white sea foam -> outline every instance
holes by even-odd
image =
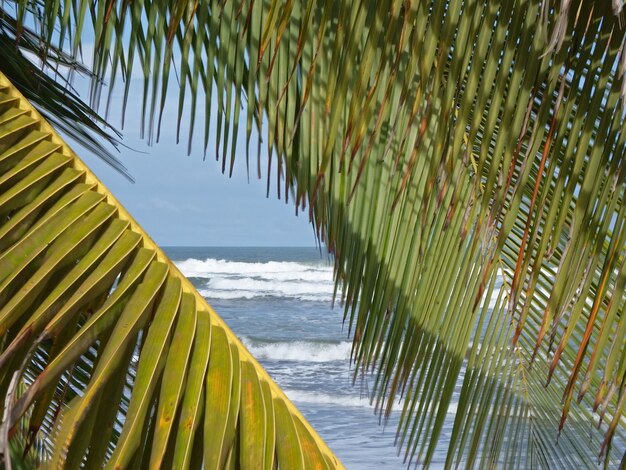
[[[370,400],[366,397],[352,396],[345,396],[331,395],[318,392],[288,389],[285,392],[289,399],[296,403],[319,404],[325,405],[324,404],[347,407],[357,407],[374,408],[374,406],[370,404]]]
[[[261,263],[238,262],[209,258],[205,260],[200,260],[191,258],[184,261],[177,262],[178,267],[186,276],[191,277],[211,278],[217,275],[258,276],[268,279],[279,280],[327,281],[332,280],[332,266],[324,264],[308,264],[293,262],[281,262],[273,261]]]
[[[263,342],[253,341],[246,337],[241,337],[242,341],[255,357],[262,360],[283,361],[316,362],[347,361],[349,358],[351,346],[351,342],[330,343],[326,342],[302,341],[272,342]]]
[[[250,299],[262,297],[276,297],[291,298],[308,301],[319,301],[328,302],[332,300],[334,288],[332,267],[323,263],[315,264],[309,264],[293,262],[279,262],[273,261],[262,263],[235,262],[210,258],[205,260],[189,259],[177,263],[178,267],[188,277],[206,279],[204,286],[199,289],[203,296],[213,299]]]
[[[199,293],[204,297],[210,300],[225,300],[248,299],[252,299],[280,295],[277,293],[261,292],[237,290],[227,291],[219,291],[212,289],[199,289]],[[332,302],[332,294],[324,295],[303,295],[299,294],[292,297],[298,300],[316,302]]]
[[[371,402],[367,396],[347,396],[333,395],[312,391],[307,391],[292,389],[286,389],[285,392],[289,399],[296,403],[316,404],[349,407],[358,407],[374,409],[376,401]],[[458,406],[458,397],[454,397],[445,414],[452,415],[456,414]],[[396,399],[394,403],[393,410],[398,411],[402,409],[403,404],[403,400]]]
[[[203,279],[204,285],[199,287],[199,291],[205,298],[222,300],[262,298],[264,297],[279,297],[310,301],[329,302],[333,300],[334,286],[332,266],[322,262],[314,264],[280,261],[258,262],[242,262],[211,258],[203,260],[191,258],[176,263],[180,270],[188,277]],[[489,309],[494,309],[502,281],[502,275],[499,274],[495,289],[490,297],[483,297],[480,307],[487,301]]]

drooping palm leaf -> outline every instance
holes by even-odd
[[[97,154],[121,173],[129,177],[125,167],[111,151],[110,146],[117,146],[122,135],[113,129],[107,128],[105,121],[87,104],[78,95],[72,88],[69,71],[96,79],[87,67],[82,65],[79,60],[51,44],[47,44],[34,28],[21,23],[11,12],[16,9],[0,10],[0,48],[2,52],[2,71],[30,102],[38,108],[45,118],[57,128],[87,149]]]
[[[177,71],[180,119],[186,109],[194,121],[204,92],[205,148],[209,131],[218,134],[216,152],[231,169],[240,125],[240,104],[245,102],[246,132],[262,124],[270,155],[277,154],[268,170],[285,179],[285,198],[293,189],[297,205],[308,206],[319,235],[336,257],[337,279],[345,284],[346,317],[355,336],[355,372],[374,370],[376,402],[387,411],[398,393],[405,395],[399,438],[409,456],[426,463],[431,459],[453,396],[459,402],[449,446],[448,463],[504,463],[594,465],[598,455],[616,464],[625,452],[626,357],[624,192],[625,188],[623,94],[624,32],[621,2],[523,0],[508,2],[467,1],[309,2],[234,1],[158,2],[80,2],[64,4],[23,0],[22,11],[42,10],[41,34],[73,57],[84,40],[79,33],[88,21],[95,32],[94,73],[114,87],[123,75],[127,94],[132,76],[143,77],[144,125],[149,138],[155,137],[168,90]],[[91,93],[96,105],[103,82],[96,81]]]
[[[91,469],[105,464],[111,468],[134,468],[143,461],[152,468],[198,468],[204,460],[205,468],[221,468],[225,462],[244,467],[251,459],[258,468],[293,468],[294,461],[309,468],[333,468],[342,466],[282,392],[206,302],[111,195],[9,81],[0,74],[0,284],[0,390],[3,397],[0,442],[4,459],[35,444],[38,456],[51,466],[74,467],[82,462]]]

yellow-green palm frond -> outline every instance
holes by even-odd
[[[2,422],[0,429],[0,451],[6,458],[35,444],[38,458],[51,467],[74,468],[82,464],[90,468],[140,468],[143,464],[152,468],[336,468],[342,465],[221,319],[112,196],[4,76],[0,74],[0,338],[0,379]]]

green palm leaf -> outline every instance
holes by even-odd
[[[2,51],[2,71],[11,81],[41,112],[45,118],[57,128],[85,147],[98,155],[123,174],[130,178],[124,166],[103,141],[117,147],[121,134],[114,129],[108,127],[105,121],[86,103],[81,99],[73,88],[71,76],[52,72],[66,70],[97,79],[83,63],[46,41],[52,37],[48,34],[41,36],[41,31],[25,25],[22,21],[24,12],[20,15],[16,15],[18,7],[7,4],[0,12],[0,47]],[[38,17],[38,8],[33,8],[32,13]],[[26,5],[29,10],[35,5]]]
[[[204,449],[207,453],[206,468],[220,468],[221,461],[211,462],[217,441],[226,459],[242,467],[259,455],[269,468],[288,466],[294,449],[317,449],[310,465],[342,467],[336,458],[231,331],[129,215],[4,76],[0,74],[0,95],[8,98],[0,108],[1,115],[13,112],[0,126],[0,158],[5,164],[1,185],[2,240],[6,242],[0,254],[0,335],[0,389],[3,397],[0,442],[5,464],[22,458],[21,452],[30,449],[41,465],[65,467],[109,465],[116,468],[131,467],[143,462],[151,467],[199,467]],[[227,427],[213,425],[219,409],[215,398],[228,409]],[[214,394],[224,387],[229,391],[216,398]],[[290,436],[276,441],[275,434]],[[293,423],[301,428],[293,434]]]

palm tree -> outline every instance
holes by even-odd
[[[278,193],[309,213],[319,238],[335,256],[336,280],[343,287],[346,321],[354,335],[354,374],[374,374],[373,399],[381,413],[388,415],[398,395],[404,396],[397,442],[407,458],[427,465],[431,460],[453,397],[458,400],[452,434],[446,437],[447,465],[612,466],[626,456],[625,407],[626,395],[626,204],[625,124],[624,117],[626,54],[621,2],[521,0],[509,2],[465,1],[348,2],[194,1],[63,2],[26,0],[3,4],[0,16],[1,70],[11,83],[56,126],[116,164],[99,138],[118,138],[97,114],[102,94],[122,85],[128,97],[131,76],[143,77],[143,127],[149,141],[157,140],[167,91],[178,93],[178,126],[186,109],[191,117],[190,150],[198,107],[205,109],[204,152],[215,152],[231,172],[244,119],[249,153],[252,128],[261,129],[268,147],[269,169],[285,187]],[[253,396],[240,395],[238,430],[209,399],[214,381],[187,382],[182,406],[167,410],[171,417],[204,415],[204,432],[188,433],[181,425],[162,431],[153,418],[163,411],[166,395],[184,396],[165,375],[181,369],[170,364],[170,354],[201,370],[222,374],[221,361],[236,364],[244,349],[217,343],[215,326],[228,331],[107,192],[92,190],[92,175],[75,160],[44,160],[59,176],[71,169],[87,176],[63,192],[34,170],[43,155],[23,150],[3,168],[3,232],[2,277],[3,390],[8,389],[2,433],[31,444],[37,429],[57,462],[114,462],[124,451],[136,466],[145,454],[152,464],[178,458],[246,464],[274,454],[269,436],[275,436],[279,467],[292,468],[285,456],[293,438],[301,439],[295,459],[301,464],[339,465],[251,358],[246,356],[238,379],[227,385],[253,391]],[[93,297],[76,287],[93,267],[116,245],[101,241],[111,230],[129,230],[142,239],[133,245],[133,263],[118,268],[125,273],[110,296],[107,284]],[[179,308],[210,312],[211,342],[192,339],[181,312],[173,334],[186,335],[186,342],[175,340],[166,356],[159,312],[178,281],[185,293]],[[59,221],[56,239],[39,229],[58,202],[82,190],[89,198],[81,215],[94,225],[80,240]],[[51,132],[5,80],[6,122],[0,148],[31,148],[21,109]],[[56,289],[67,289],[72,275],[83,310],[65,319],[66,301],[33,331],[28,326]],[[151,364],[149,402],[134,416],[133,402],[144,361]],[[76,71],[93,74],[88,105],[68,90],[70,74]],[[93,442],[93,422],[115,422],[118,408],[125,417],[122,433],[111,423],[107,442]],[[114,308],[118,320],[98,315],[122,287],[133,284],[119,299],[142,308]],[[122,391],[135,347],[141,350],[131,401]],[[89,73],[77,61],[92,38],[95,54]],[[208,448],[207,430],[219,429],[219,450]],[[206,393],[205,409],[186,403]],[[210,131],[217,134],[217,149],[206,149]],[[31,421],[30,436],[19,431],[25,416]],[[209,130],[210,112],[217,112],[217,127]],[[198,319],[195,337],[209,334]],[[206,417],[220,414],[220,428]],[[135,313],[130,331],[125,318]]]

